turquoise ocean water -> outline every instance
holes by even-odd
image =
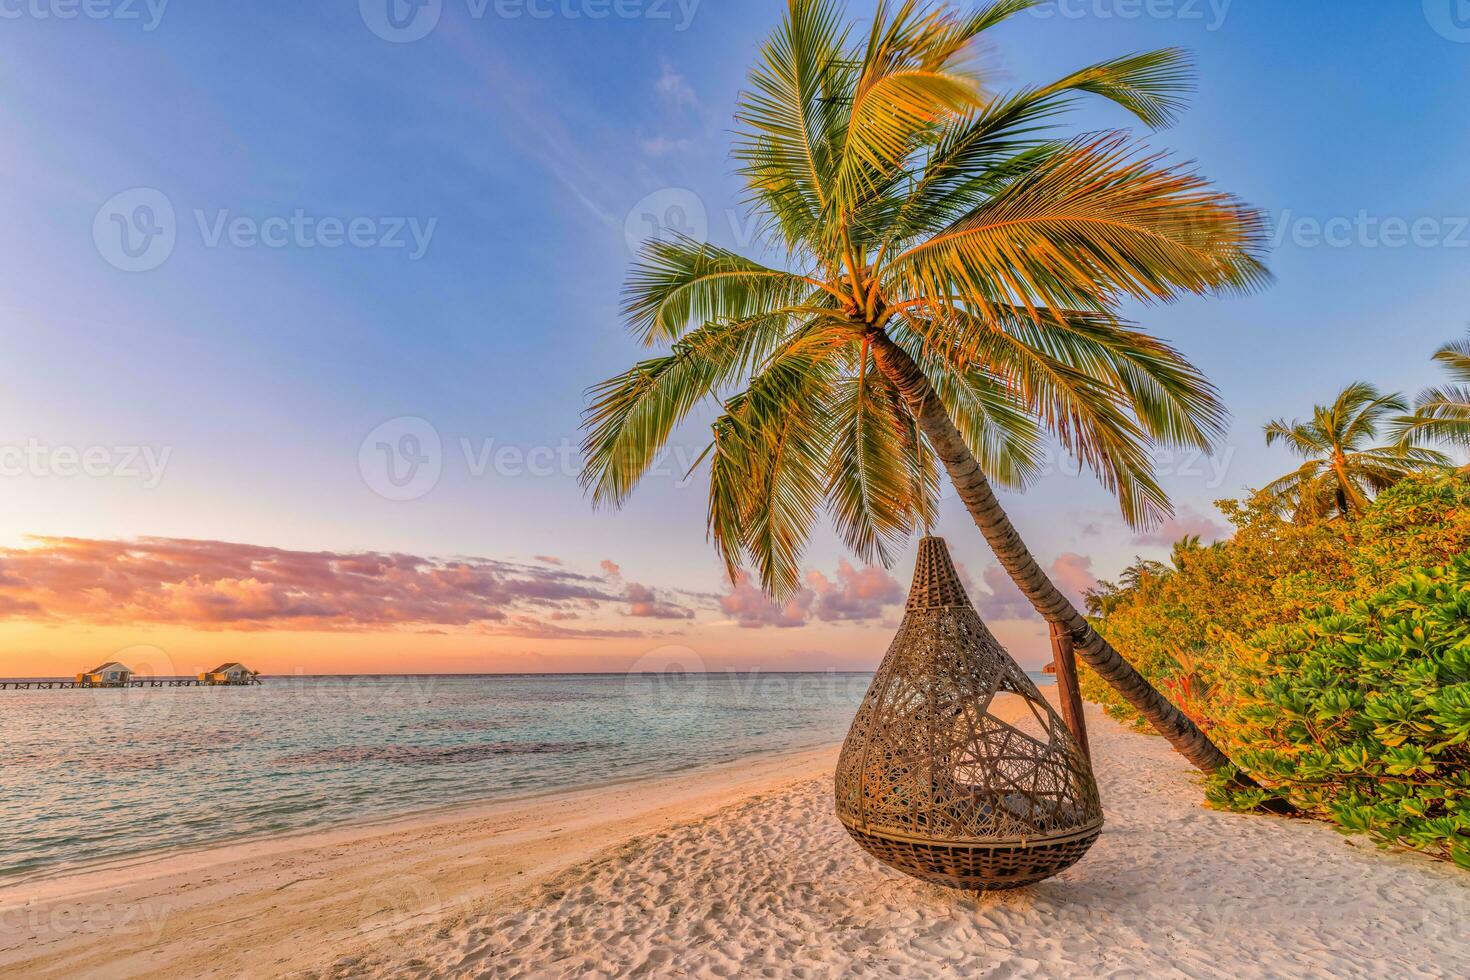
[[[65,866],[434,808],[706,767],[762,752],[800,749],[841,739],[871,677],[869,673],[730,673],[673,675],[432,676],[269,679],[260,687],[0,692],[0,880],[58,870]]]

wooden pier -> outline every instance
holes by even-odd
[[[225,663],[210,671],[193,676],[179,676],[139,677],[128,667],[116,661],[111,661],[87,671],[77,674],[70,680],[64,678],[0,679],[0,690],[47,690],[153,688],[240,686],[255,686],[261,683],[260,674],[237,662]]]
[[[228,686],[226,685],[209,685],[196,678],[143,678],[114,683],[91,683],[60,679],[48,680],[0,680],[0,690],[85,689],[160,688],[214,686]]]

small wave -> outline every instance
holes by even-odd
[[[576,753],[607,747],[605,743],[587,742],[504,742],[454,746],[369,746],[324,748],[278,756],[274,761],[279,766],[309,766],[366,763],[387,763],[399,765],[434,765],[464,763],[502,756]]]
[[[417,727],[427,730],[464,731],[478,731],[493,730],[508,727],[507,722],[478,718],[439,718],[423,720]]]

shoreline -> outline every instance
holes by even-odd
[[[454,803],[406,814],[253,838],[234,844],[209,844],[94,864],[15,882],[0,881],[0,975],[22,972],[29,976],[123,975],[193,976],[250,971],[272,975],[325,965],[346,950],[375,945],[375,933],[425,916],[438,918],[462,907],[500,901],[605,850],[752,797],[831,772],[840,742],[813,747],[769,752],[679,772],[555,790],[509,799]],[[287,893],[296,915],[280,914]]]
[[[693,764],[684,768],[618,776],[566,785],[551,786],[529,792],[471,798],[361,816],[278,831],[263,831],[238,836],[236,846],[265,846],[336,832],[370,831],[456,818],[472,819],[479,811],[530,804],[550,798],[614,789],[626,785],[698,776],[758,760],[775,760],[829,748],[836,752],[840,740],[790,748],[770,749],[719,761]],[[0,910],[4,909],[6,891],[89,874],[125,870],[196,854],[225,849],[228,838],[213,838],[156,849],[135,855],[48,866],[13,875],[0,875]]]
[[[1453,867],[1410,852],[1385,852],[1317,822],[1219,812],[1204,808],[1198,775],[1160,738],[1128,731],[1090,703],[1086,710],[1106,819],[1101,837],[1079,864],[1031,888],[985,894],[958,892],[915,881],[877,863],[854,845],[833,815],[831,780],[839,745],[762,754],[700,770],[303,833],[85,871],[17,887],[0,885],[0,977],[291,976],[303,977],[578,976],[942,975],[1143,976],[1444,976],[1469,974],[1470,879]]]

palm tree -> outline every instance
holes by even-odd
[[[1276,512],[1298,523],[1308,523],[1334,514],[1346,520],[1360,515],[1375,494],[1411,474],[1432,467],[1449,465],[1445,455],[1404,442],[1375,447],[1379,426],[1395,414],[1409,410],[1401,395],[1380,393],[1374,386],[1360,381],[1345,388],[1330,406],[1316,406],[1311,421],[1275,419],[1264,427],[1267,446],[1282,442],[1306,462],[1260,491],[1261,498]]]
[[[823,503],[848,545],[864,559],[888,562],[909,534],[933,521],[941,464],[998,559],[1040,614],[1070,631],[1079,654],[1198,767],[1213,771],[1229,760],[1111,647],[1045,574],[995,497],[993,487],[1022,488],[1039,475],[1051,436],[1114,493],[1131,525],[1150,526],[1170,511],[1148,456],[1152,445],[1212,448],[1227,416],[1208,380],[1172,347],[1121,320],[1119,304],[1250,289],[1269,280],[1259,257],[1267,237],[1260,214],[1116,132],[1063,139],[1051,122],[1086,93],[1110,100],[1153,128],[1169,124],[1193,78],[1186,57],[1173,49],[1103,61],[1045,85],[988,93],[968,54],[980,34],[1040,0],[997,0],[969,15],[910,2],[880,6],[871,27],[853,41],[833,0],[790,0],[785,20],[764,46],[738,106],[736,156],[753,205],[787,254],[774,266],[686,238],[647,244],[627,283],[627,322],[639,341],[671,348],[594,387],[586,417],[584,483],[598,504],[617,504],[632,491],[678,423],[709,398],[722,403],[704,459],[710,463],[709,534],[732,576],[750,562],[767,590],[780,597],[798,587],[801,555]]]
[[[1416,439],[1434,440],[1462,448],[1470,448],[1470,339],[1447,344],[1435,352],[1434,359],[1444,364],[1455,383],[1425,389],[1416,400],[1414,414],[1397,420],[1395,430],[1401,441],[1410,442]]]

